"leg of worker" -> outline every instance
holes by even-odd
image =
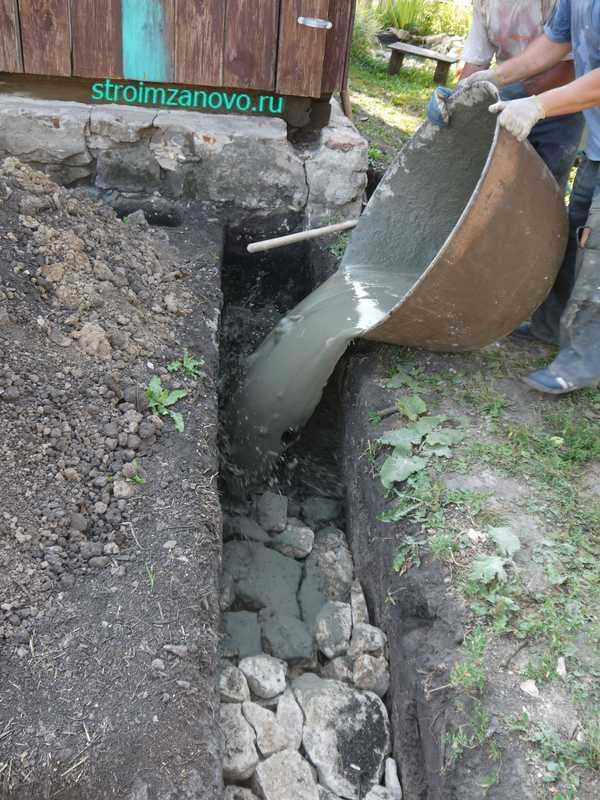
[[[569,235],[566,253],[557,278],[547,299],[532,316],[531,331],[535,337],[543,341],[559,344],[560,335],[560,321],[572,291],[575,281],[575,266],[578,249],[577,230],[584,225],[587,219],[597,181],[599,164],[584,158],[577,172],[569,204]]]
[[[547,165],[561,187],[565,189],[573,163],[581,142],[585,123],[582,112],[558,117],[544,119],[535,125],[529,137],[530,142]]]
[[[529,384],[540,390],[559,394],[600,383],[600,181],[597,181],[586,225],[581,234],[577,263],[575,284],[561,321],[561,349],[557,357],[547,369],[531,374],[527,379]]]

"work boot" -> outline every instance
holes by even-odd
[[[595,218],[599,212],[592,211],[589,222],[596,223],[590,228],[585,247],[580,248],[577,261],[577,273],[575,286],[561,320],[561,349],[558,355],[547,368],[530,374],[524,379],[527,384],[538,391],[551,394],[565,394],[582,388],[599,386],[600,382],[600,220]]]
[[[521,324],[511,332],[510,336],[518,340],[526,340],[532,342],[536,341],[555,346],[559,345],[558,337],[552,336],[550,333],[546,334],[534,327],[530,320]]]

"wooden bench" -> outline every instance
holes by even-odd
[[[441,85],[445,85],[448,79],[450,66],[458,62],[459,58],[441,53],[428,49],[401,42],[398,42],[388,45],[391,50],[391,55],[388,68],[389,74],[397,74],[402,66],[405,55],[410,55],[415,57],[433,60],[437,62],[436,69],[434,75],[434,82]]]

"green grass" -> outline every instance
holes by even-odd
[[[372,160],[387,166],[402,146],[414,133],[425,118],[427,104],[434,87],[433,80],[433,69],[427,65],[403,67],[398,75],[390,76],[387,72],[387,65],[368,58],[355,59],[351,62],[350,77],[350,91],[356,126],[370,144]],[[375,159],[375,149],[378,153]]]

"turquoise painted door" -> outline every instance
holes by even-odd
[[[131,79],[164,82],[172,79],[173,30],[169,13],[165,6],[169,5],[168,1],[158,0],[122,0],[122,38],[123,72],[125,78]]]

